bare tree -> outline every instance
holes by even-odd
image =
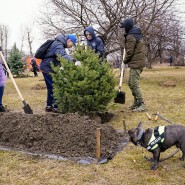
[[[22,53],[23,52],[23,48],[26,37],[27,33],[26,32],[26,28],[27,27],[23,26],[21,28],[21,45],[20,52]]]
[[[32,33],[32,29],[30,27],[26,27],[26,31],[28,44],[30,53],[30,56],[33,57],[32,46],[33,40]]]
[[[122,54],[123,50],[124,42],[123,31],[118,28],[118,24],[123,18],[128,17],[133,17],[135,21],[142,29],[145,37],[146,45],[149,51],[148,55],[151,61],[162,54],[162,46],[161,42],[164,38],[163,37],[168,29],[163,26],[163,20],[172,10],[171,8],[178,0],[120,0],[96,0],[92,1],[88,0],[48,0],[43,7],[42,11],[42,15],[40,19],[39,18],[39,23],[46,37],[50,37],[55,35],[58,33],[79,33],[81,39],[83,39],[83,31],[86,26],[92,26],[96,29],[97,33],[103,37],[105,42],[106,47],[106,51],[105,55],[118,51]],[[162,35],[160,32],[161,28],[165,28],[162,31]],[[168,21],[172,21],[169,17]]]
[[[0,47],[1,45],[3,52],[4,50],[4,54],[7,61],[7,51],[8,37],[8,33],[9,31],[8,26],[4,25],[0,25]]]

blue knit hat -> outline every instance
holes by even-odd
[[[73,34],[69,34],[68,37],[73,43],[76,47],[77,40],[76,36]]]

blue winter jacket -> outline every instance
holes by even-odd
[[[87,41],[87,45],[90,46],[94,51],[95,49],[95,53],[99,53],[100,57],[103,57],[104,49],[104,44],[102,40],[98,37],[96,35],[94,31],[95,31],[93,27],[88,27],[84,30],[84,34],[86,38],[87,39],[86,35],[85,34],[86,31],[90,32],[92,34],[92,38],[91,40],[87,40]]]
[[[65,48],[67,48],[67,45],[68,35],[64,35],[62,34],[58,36],[57,36],[55,40],[50,47],[49,51],[48,52],[45,57],[46,58],[42,60],[40,64],[40,70],[45,73],[50,73],[52,70],[51,65],[51,61],[54,65],[55,66],[60,65],[60,62],[56,59],[58,54],[63,57],[69,61],[73,60],[72,59],[72,57],[67,54]]]

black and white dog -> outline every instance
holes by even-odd
[[[157,169],[160,156],[160,152],[164,152],[167,149],[174,145],[178,148],[180,148],[183,154],[181,158],[179,159],[184,160],[185,158],[185,127],[180,125],[172,125],[157,127],[155,127],[155,129],[148,128],[147,130],[144,130],[142,126],[142,125],[141,121],[138,125],[138,127],[130,130],[128,132],[130,139],[131,142],[135,145],[139,145],[143,147],[148,149],[149,151],[153,153],[153,162],[154,162],[150,169],[153,170]]]

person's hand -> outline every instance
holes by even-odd
[[[60,70],[64,70],[63,65],[62,67],[61,65]]]
[[[76,61],[75,64],[77,66],[81,66],[81,62],[80,61]]]

